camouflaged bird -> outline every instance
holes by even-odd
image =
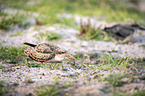
[[[145,27],[141,25],[137,24],[123,24],[125,25],[121,24],[117,24],[111,27],[105,27],[104,30],[105,32],[110,33],[111,33],[111,35],[115,37],[117,39],[122,40],[122,43],[124,43],[129,40],[130,40],[132,36],[137,29],[144,30],[145,30]]]
[[[57,46],[50,43],[45,43],[39,44],[37,45],[26,42],[24,44],[29,46],[31,46],[26,49],[24,49],[24,52],[27,56],[36,61],[41,62],[41,66],[42,68],[42,63],[46,61],[50,60],[56,57],[59,58],[60,61],[65,57],[69,58],[70,60],[71,58],[75,60],[75,58],[69,54],[64,50],[61,49]]]

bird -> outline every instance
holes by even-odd
[[[61,61],[66,57],[70,59],[76,60],[74,59],[76,58],[72,56],[65,50],[60,49],[59,47],[51,43],[44,43],[38,44],[34,44],[27,42],[22,43],[31,47],[29,47],[24,49],[24,52],[27,56],[36,61],[41,62],[41,68],[43,63],[43,62],[57,58],[60,62]]]
[[[129,40],[130,40],[132,36],[137,29],[144,30],[145,30],[145,27],[141,25],[137,24],[123,24],[125,25],[121,24],[117,24],[111,27],[106,27],[102,30],[105,31],[107,33],[109,33],[117,39],[122,40],[122,43],[124,43]]]

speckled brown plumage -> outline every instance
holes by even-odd
[[[49,43],[45,43],[39,44],[37,45],[26,42],[24,44],[29,46],[31,46],[26,49],[24,49],[24,52],[27,56],[36,61],[41,62],[41,68],[42,66],[42,62],[43,62],[53,59],[57,54],[61,55],[65,55],[66,57],[76,59],[70,55],[64,50],[61,49],[57,46],[53,44]]]

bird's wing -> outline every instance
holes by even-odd
[[[63,50],[57,46],[53,44],[49,43],[48,46],[50,46],[53,51],[55,51],[56,54],[64,54],[68,52],[65,50]]]
[[[42,62],[49,60],[55,57],[55,53],[54,52],[47,54],[49,53],[42,53],[38,52],[35,50],[33,50],[29,56],[31,58],[34,60]]]
[[[55,51],[53,50],[52,50],[51,46],[46,45],[48,44],[42,43],[44,44],[40,44],[35,47],[35,51],[37,51],[39,53],[49,54]]]
[[[55,51],[61,48],[59,48],[59,47],[53,44],[49,43],[45,44],[51,48],[51,50]]]
[[[104,31],[105,31],[112,34],[116,35],[120,37],[123,37],[124,38],[128,36],[132,33],[134,32],[134,28],[130,27],[132,26],[126,25],[122,25],[118,24],[116,25],[115,25],[111,27],[105,28]]]
[[[129,26],[122,26],[117,30],[119,31],[115,34],[122,36],[120,37],[126,37],[130,35],[135,31],[134,28],[133,28]]]

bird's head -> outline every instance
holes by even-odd
[[[56,53],[56,56],[61,58],[65,58],[66,56],[69,60],[70,59],[76,60],[75,57],[71,56],[68,52],[67,54],[67,51],[59,49],[58,49]]]

